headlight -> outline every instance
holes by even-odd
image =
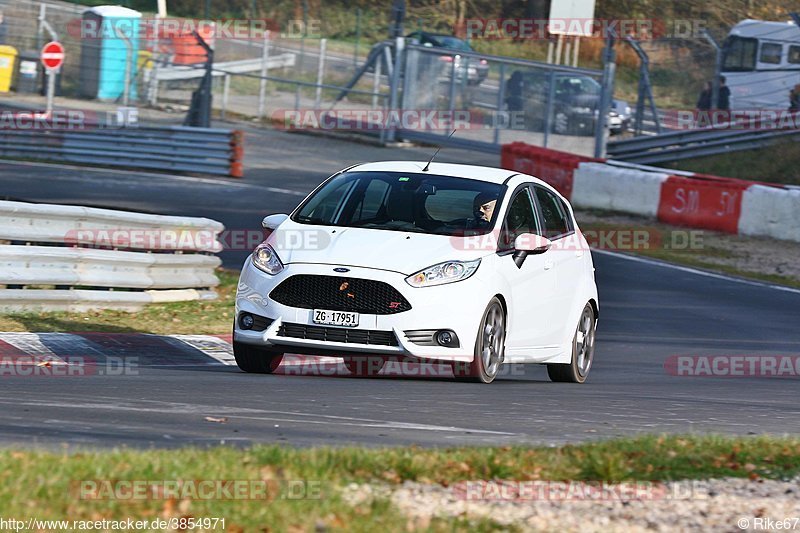
[[[425,287],[445,284],[463,280],[471,276],[477,269],[480,263],[480,259],[468,262],[456,261],[450,261],[431,266],[407,277],[406,282],[413,287]]]
[[[261,270],[269,274],[274,275],[282,271],[284,267],[274,249],[269,244],[263,243],[256,247],[252,255],[252,260],[254,265]]]

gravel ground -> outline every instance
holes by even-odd
[[[735,531],[800,530],[800,477],[791,481],[755,480],[732,478],[716,480],[672,482],[654,486],[646,482],[602,486],[603,499],[591,498],[598,493],[587,490],[590,485],[575,483],[568,486],[562,483],[522,482],[532,496],[504,499],[497,497],[500,483],[473,485],[472,497],[462,484],[451,487],[410,482],[397,486],[362,484],[349,484],[342,493],[345,501],[354,506],[368,504],[374,499],[390,499],[394,506],[409,517],[409,525],[414,528],[425,528],[433,517],[462,517],[470,520],[489,519],[502,526],[518,528],[527,531],[596,532],[676,531],[687,530],[729,532]],[[584,494],[586,497],[556,498],[537,498],[538,488],[547,486],[559,494]],[[766,522],[786,519],[788,528]],[[479,498],[493,493],[494,498]],[[519,488],[521,484],[507,483],[511,486]]]
[[[788,277],[800,282],[800,263],[797,259],[800,255],[800,242],[783,241],[764,237],[752,237],[666,225],[647,218],[614,213],[600,213],[589,211],[576,210],[576,220],[583,227],[594,224],[605,224],[624,227],[641,228],[649,228],[666,233],[675,230],[699,232],[701,248],[682,253],[687,257],[715,265],[721,265],[734,268],[740,271]],[[672,255],[677,257],[678,253]]]

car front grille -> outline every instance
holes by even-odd
[[[334,276],[298,274],[288,278],[273,289],[269,296],[272,300],[287,306],[308,309],[319,309],[381,315],[400,313],[411,309],[409,302],[392,286],[383,282],[372,280]]]
[[[330,327],[287,323],[282,323],[278,330],[278,336],[332,342],[366,344],[372,345],[395,346],[399,345],[393,331],[368,330]]]

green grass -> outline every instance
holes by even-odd
[[[365,531],[381,527],[391,531],[407,529],[408,522],[383,499],[354,509],[341,499],[340,489],[350,483],[377,482],[394,486],[408,480],[447,486],[458,481],[507,480],[656,481],[734,477],[790,479],[800,474],[800,442],[797,438],[694,436],[648,436],[552,448],[519,446],[439,449],[401,448],[372,449],[356,448],[322,448],[302,449],[274,446],[257,446],[242,450],[232,448],[165,450],[92,452],[0,451],[0,505],[6,516],[35,516],[45,518],[96,519],[130,517],[135,519],[171,516],[225,517],[227,531],[252,530],[267,526],[287,531],[320,528]],[[145,499],[127,500],[78,498],[86,482],[201,480],[268,480],[270,500],[182,500]],[[430,523],[430,530],[445,531],[467,526],[465,521],[440,520]],[[292,499],[285,488],[289,482],[305,488],[308,499]],[[492,530],[492,523],[472,524],[480,530]]]
[[[677,161],[664,166],[671,168],[728,177],[793,185],[800,185],[800,143],[789,140],[756,150],[750,150],[728,153],[720,155]]]
[[[230,333],[234,312],[234,301],[238,275],[237,271],[218,269],[217,274],[221,284],[216,288],[218,299],[210,301],[191,301],[149,305],[136,313],[108,310],[84,312],[48,312],[0,315],[0,331],[68,332],[85,331],[112,332],[136,332],[160,334],[225,334]]]

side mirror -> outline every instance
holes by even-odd
[[[544,253],[551,247],[552,243],[549,239],[536,234],[529,233],[525,233],[516,237],[514,244],[514,250],[513,259],[517,267],[521,268],[528,254],[529,255],[536,255]]]
[[[553,243],[548,239],[539,235],[531,233],[525,233],[516,237],[514,244],[514,248],[516,251],[525,252],[532,255],[541,254],[549,250]]]
[[[262,228],[269,230],[274,230],[289,217],[287,214],[274,214],[264,217],[262,221]]]

